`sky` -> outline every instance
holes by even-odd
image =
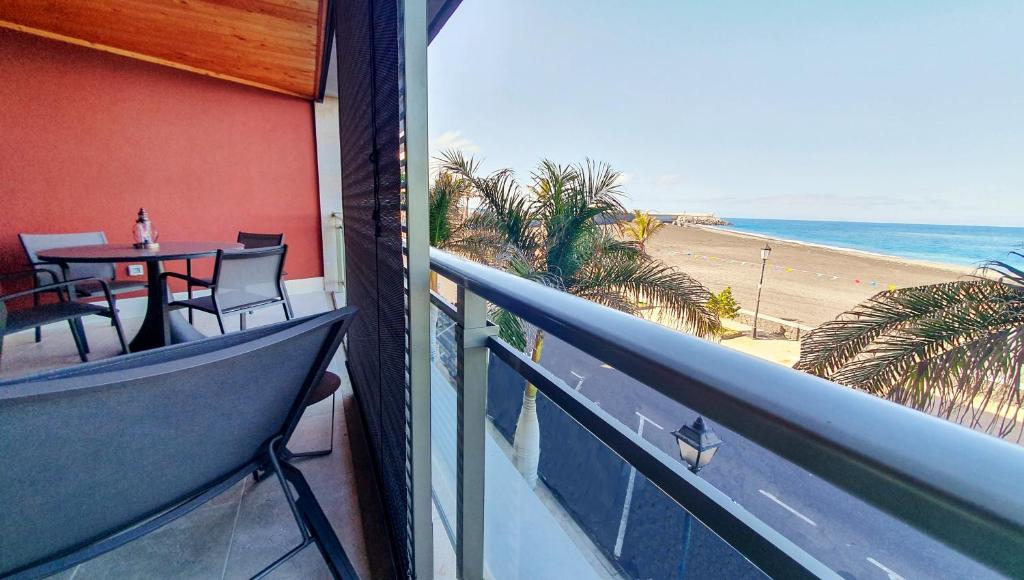
[[[429,120],[432,154],[454,146],[483,159],[485,169],[513,168],[524,183],[541,157],[568,164],[590,159],[607,162],[622,173],[627,207],[666,212],[710,212],[729,217],[1024,226],[1024,2],[1017,0],[806,0],[630,0],[465,0],[429,48]]]

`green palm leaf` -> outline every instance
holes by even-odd
[[[592,261],[570,287],[573,293],[599,303],[632,313],[638,312],[638,305],[643,304],[660,310],[688,329],[701,336],[714,336],[720,328],[719,318],[705,306],[712,295],[709,290],[689,275],[654,260],[630,260],[623,256],[605,255],[600,259]]]
[[[442,170],[436,177],[428,193],[429,219],[429,239],[431,246],[442,248],[457,240],[463,223],[462,213],[469,191],[469,182],[455,174]]]
[[[510,170],[500,170],[484,176],[479,175],[479,162],[450,150],[437,158],[442,170],[465,180],[480,203],[478,208],[463,225],[453,249],[522,277],[555,287],[629,313],[639,314],[642,305],[657,307],[681,325],[703,336],[712,336],[719,328],[718,318],[706,306],[710,292],[694,279],[650,258],[638,243],[618,239],[611,234],[624,211],[621,201],[621,174],[606,164],[589,160],[577,165],[561,165],[546,159],[541,161],[531,175],[531,185],[526,189],[521,188]],[[496,310],[491,314],[506,341],[525,349],[530,328],[508,312]]]
[[[1003,436],[1012,432],[1021,412],[1021,374],[1024,363],[1024,271],[1006,262],[989,262],[984,269],[999,276],[998,281],[989,277],[883,292],[808,334],[801,346],[801,358],[795,367],[897,402]]]

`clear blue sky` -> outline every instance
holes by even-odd
[[[944,0],[841,1],[729,0],[465,0],[430,48],[430,129],[432,150],[457,145],[485,159],[487,168],[512,167],[524,176],[541,156],[569,163],[589,157],[608,162],[624,173],[629,206],[662,211],[712,211],[722,216],[1024,226],[1024,1]]]

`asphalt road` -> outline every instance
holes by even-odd
[[[712,424],[723,444],[710,465],[701,472],[701,476],[845,578],[890,580],[924,578],[988,579],[1002,577],[947,547],[721,426]],[[678,446],[671,432],[696,419],[696,413],[550,335],[546,338],[542,365],[628,426],[635,429],[644,422],[643,436],[672,457],[678,457]]]

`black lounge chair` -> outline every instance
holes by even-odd
[[[0,382],[0,536],[0,578],[38,578],[53,574],[105,553],[153,531],[200,506],[260,468],[276,474],[302,535],[302,541],[255,576],[262,577],[312,543],[317,545],[335,579],[358,577],[302,473],[283,459],[284,446],[302,415],[305,401],[320,380],[357,311],[352,307],[306,318]]]

